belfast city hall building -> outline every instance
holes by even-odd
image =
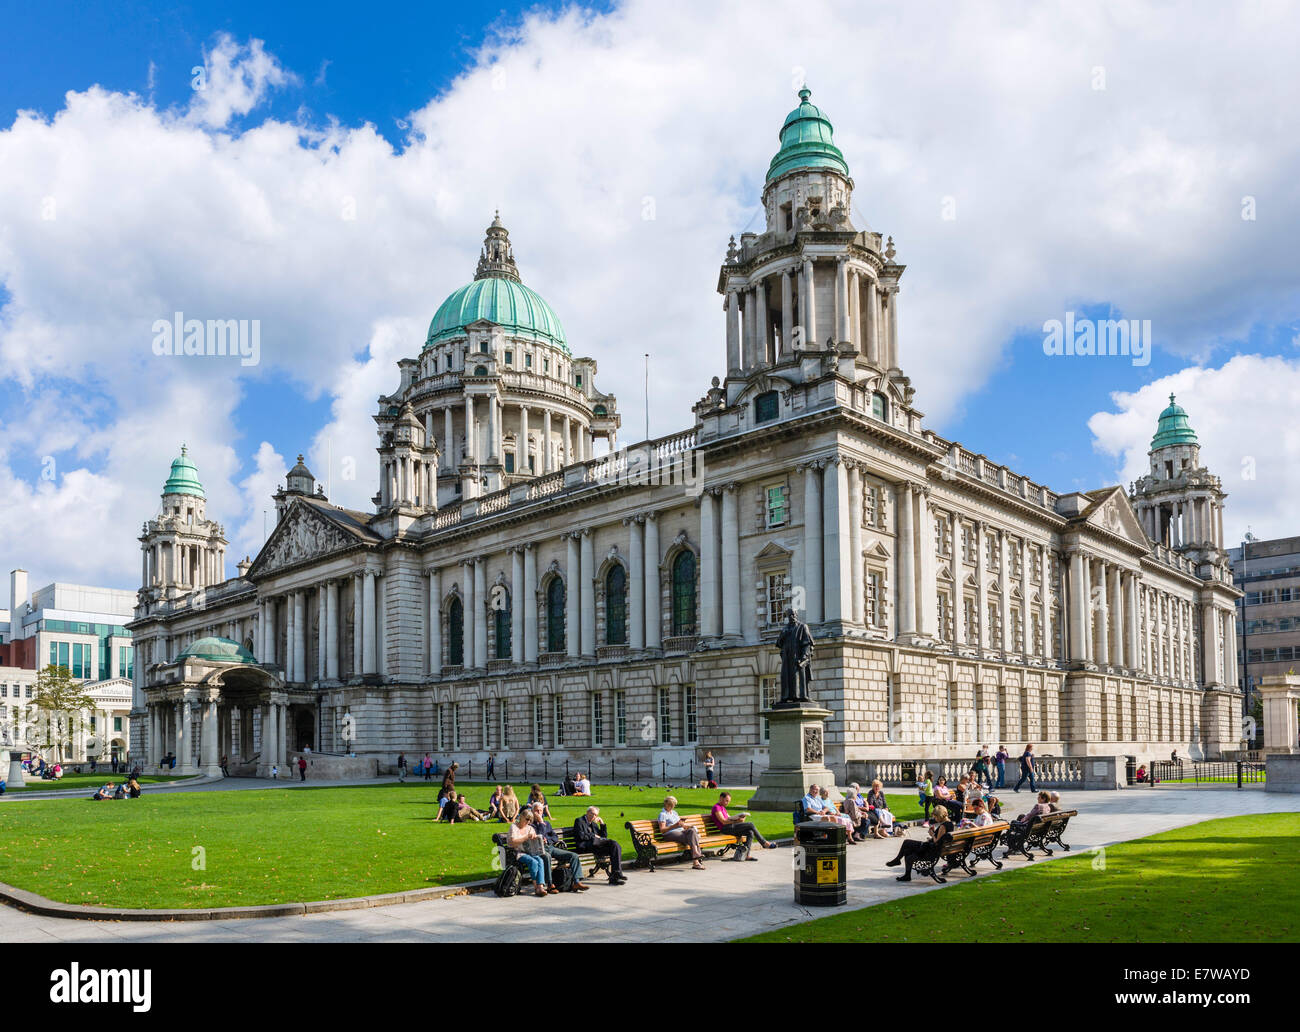
[[[1060,494],[927,429],[905,363],[899,316],[902,273],[892,240],[852,225],[852,179],[826,116],[804,91],[784,122],[762,193],[766,227],[732,240],[718,277],[726,314],[715,352],[726,360],[680,433],[623,447],[616,399],[596,388],[596,361],[574,356],[556,312],[524,283],[500,218],[489,226],[474,278],[440,304],[417,356],[399,362],[400,384],[377,402],[378,486],[370,512],[332,505],[300,458],[275,496],[277,523],[259,554],[226,578],[223,529],[208,511],[196,464],[183,450],[142,533],[142,582],[136,612],[132,755],[150,762],[174,753],[179,771],[266,773],[301,750],[393,763],[398,752],[480,763],[491,752],[512,771],[585,765],[696,772],[706,749],[729,771],[767,766],[767,708],[778,696],[777,626],[791,607],[814,633],[811,695],[826,710],[825,762],[839,777],[852,762],[972,756],[977,747],[1034,743],[1038,754],[1078,763],[1096,756],[1218,756],[1240,744],[1233,586],[1223,545],[1221,480],[1203,466],[1189,417],[1171,398],[1152,439],[1149,471],[1134,485]]]

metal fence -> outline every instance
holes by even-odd
[[[657,762],[635,758],[625,762],[613,761],[606,762],[565,760],[530,760],[526,757],[512,761],[508,758],[497,759],[490,773],[485,762],[469,760],[459,763],[458,776],[464,780],[481,779],[507,781],[511,780],[547,782],[560,780],[580,771],[592,782],[608,784],[627,784],[650,783],[686,787],[696,786],[707,777],[704,765],[694,760],[675,764],[662,760]],[[756,766],[754,762],[725,764],[716,760],[712,777],[716,784],[753,785],[766,768]],[[438,759],[430,777],[443,777],[449,762]],[[416,773],[417,764],[408,760],[410,777],[423,777],[423,772]]]
[[[1151,766],[1148,779],[1148,784],[1171,783],[1188,784],[1196,786],[1207,785],[1233,785],[1240,787],[1251,784],[1263,784],[1265,780],[1265,764],[1260,762],[1240,761],[1199,762],[1177,761],[1156,761]]]

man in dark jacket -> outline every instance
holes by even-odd
[[[455,797],[455,773],[459,766],[457,762],[452,762],[446,770],[443,780],[441,789],[438,796],[439,800],[448,795]]]
[[[577,849],[581,852],[589,851],[598,857],[608,857],[610,864],[610,872],[609,881],[611,885],[619,885],[627,881],[621,870],[621,845],[608,837],[606,824],[599,819],[599,809],[591,805],[584,815],[576,820],[574,826]]]

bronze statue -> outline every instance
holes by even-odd
[[[786,622],[777,640],[777,646],[781,654],[781,703],[796,703],[810,701],[808,682],[811,676],[811,660],[813,648],[813,640],[808,626],[797,619],[793,610],[786,609]]]

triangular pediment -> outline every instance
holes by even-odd
[[[793,553],[776,542],[770,540],[757,555],[756,560],[760,562],[766,562],[787,561],[791,559]]]
[[[285,568],[321,558],[361,543],[361,534],[347,530],[337,522],[323,515],[315,505],[298,498],[292,505],[261,550],[249,571],[249,577],[254,580]]]
[[[891,557],[889,552],[880,541],[875,541],[865,549],[865,555],[885,559]]]
[[[1093,502],[1079,517],[1090,526],[1110,534],[1126,539],[1136,546],[1149,550],[1152,544],[1121,487],[1116,486],[1087,493]]]

